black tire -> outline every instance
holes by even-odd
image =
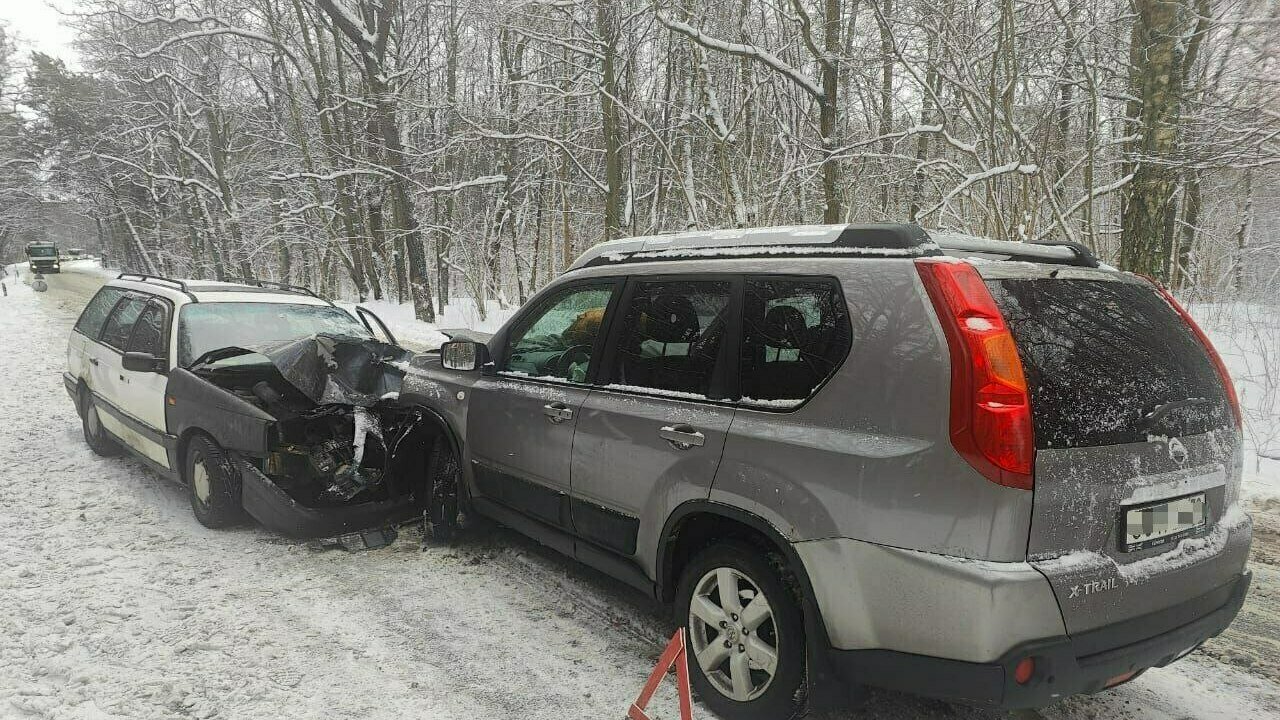
[[[184,460],[184,478],[188,487],[190,500],[194,515],[202,525],[215,529],[229,527],[242,521],[244,514],[241,499],[241,481],[225,452],[212,438],[201,434],[191,438],[187,444]]]
[[[804,713],[805,649],[804,627],[798,598],[784,580],[785,562],[777,554],[765,552],[746,543],[721,542],[712,545],[695,556],[684,569],[678,586],[675,610],[677,622],[684,626],[691,684],[703,702],[719,716],[739,720],[790,720]],[[724,567],[737,574],[739,602],[746,607],[763,593],[772,616],[753,630],[742,624],[746,614],[724,618],[730,627],[714,628],[694,617],[690,610],[696,590],[706,590],[705,584]],[[734,699],[723,686],[731,683],[734,660],[745,663],[752,690],[748,699]],[[720,650],[722,642],[730,642],[725,660],[711,668],[712,679],[702,667],[697,655],[698,647]],[[771,680],[757,659],[759,647],[775,649],[776,665]],[[701,595],[718,607],[719,577],[713,594]]]
[[[91,391],[86,388],[81,388],[81,407],[82,431],[87,444],[94,453],[100,456],[109,457],[118,455],[121,451],[120,445],[112,438],[101,424],[97,408]]]
[[[423,531],[426,539],[438,543],[449,543],[455,538],[460,527],[459,516],[459,488],[461,484],[461,470],[459,462],[448,441],[444,436],[438,436],[433,443],[430,460],[428,483],[428,496],[425,510]]]

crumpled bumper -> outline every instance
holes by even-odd
[[[295,538],[311,538],[335,536],[404,521],[418,515],[412,497],[326,508],[312,508],[300,504],[274,483],[249,461],[237,455],[232,460],[240,475],[242,503],[244,510],[267,529]]]

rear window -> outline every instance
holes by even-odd
[[[114,287],[103,287],[87,305],[74,326],[76,331],[94,340],[98,339],[107,316],[116,303],[126,291],[122,288]]]
[[[1041,279],[993,279],[986,281],[1015,338],[1030,388],[1036,444],[1039,449],[1107,445],[1145,441],[1149,435],[1176,436],[1198,434],[1232,423],[1224,391],[1206,351],[1174,310],[1148,286],[1107,280]]]

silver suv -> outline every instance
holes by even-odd
[[[485,343],[458,340],[413,363],[401,399],[436,412],[457,453],[458,502],[669,603],[686,630],[695,689],[710,708],[729,718],[790,718],[805,700],[837,701],[843,689],[867,684],[1002,708],[1042,706],[1069,695],[1103,690],[1182,657],[1232,622],[1249,586],[1250,519],[1239,509],[1241,419],[1230,380],[1210,343],[1173,298],[1149,281],[1101,265],[1083,246],[1012,243],[926,232],[912,225],[850,225],[715,231],[622,240],[594,247]]]

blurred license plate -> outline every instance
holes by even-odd
[[[1193,495],[1146,505],[1125,510],[1123,520],[1125,531],[1123,550],[1130,551],[1144,549],[1164,544],[1198,532],[1207,526],[1206,493],[1198,493]]]

